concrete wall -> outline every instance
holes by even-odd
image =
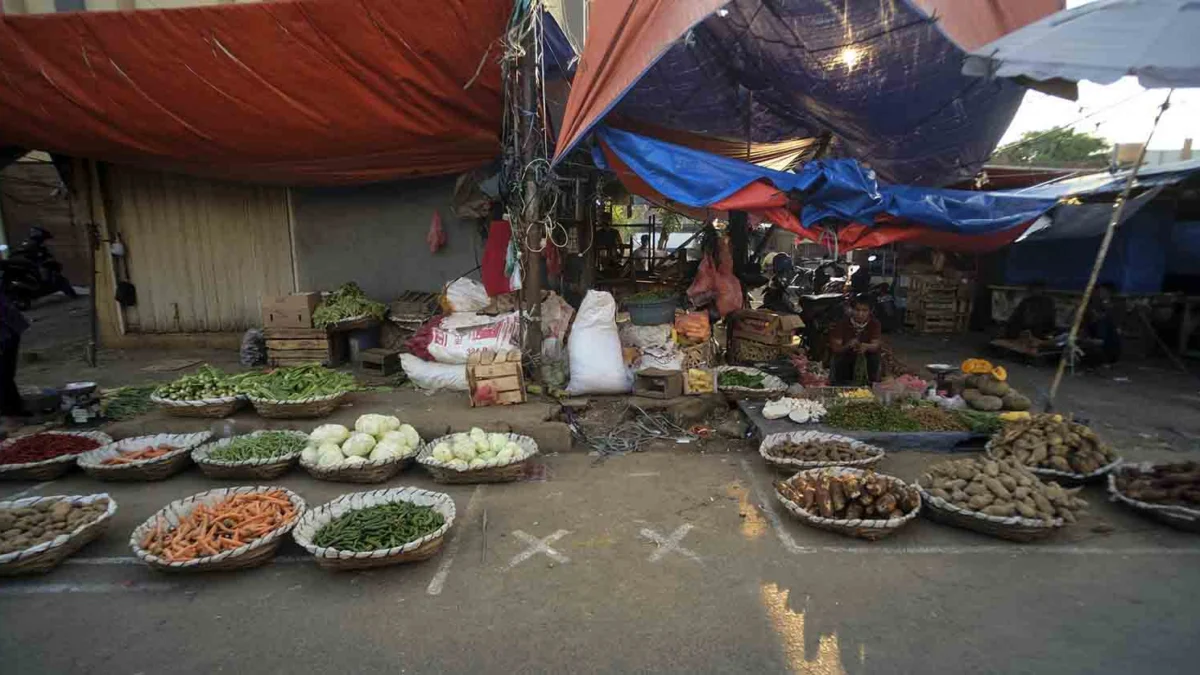
[[[347,281],[355,281],[373,298],[387,303],[406,290],[437,291],[446,283],[474,268],[482,257],[483,243],[476,222],[456,219],[451,208],[455,176],[350,187],[328,188],[292,188],[291,193],[297,278],[299,290],[330,290]],[[429,252],[426,238],[434,210],[440,212],[447,243],[436,255]],[[478,271],[470,276],[478,279]]]

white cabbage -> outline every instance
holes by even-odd
[[[416,448],[421,444],[422,440],[420,436],[414,427],[408,424],[403,424],[398,427],[398,432],[404,435],[408,441],[407,446],[410,448]]]
[[[347,456],[357,456],[364,457],[369,454],[376,444],[374,437],[366,433],[356,432],[350,436],[342,446],[342,452]]]
[[[347,457],[343,460],[343,464],[349,466],[365,464],[367,460],[363,457],[359,456],[351,456]]]
[[[328,443],[341,444],[349,437],[351,432],[344,426],[336,424],[325,424],[317,427],[309,436],[309,442],[318,446]]]

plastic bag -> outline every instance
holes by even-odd
[[[742,308],[744,299],[741,284],[734,273],[731,246],[728,237],[721,237],[717,244],[719,261],[715,283],[717,296],[716,303],[719,314],[723,317],[734,311]]]
[[[696,275],[687,292],[688,298],[694,306],[701,307],[711,302],[715,299],[717,291],[716,286],[717,269],[710,254],[706,254],[698,267]]]
[[[427,242],[431,253],[435,253],[446,244],[446,236],[442,226],[440,214],[435,210],[431,220],[430,228],[427,235]]]
[[[460,320],[472,321],[468,326],[455,328],[455,319],[461,315],[451,315],[432,331],[432,338],[428,346],[428,352],[436,362],[447,364],[466,364],[471,354],[486,349],[499,352],[520,348],[519,334],[520,324],[518,314],[514,312],[493,317],[471,314]]]
[[[651,348],[666,348],[674,346],[672,338],[672,324],[646,325],[623,324],[619,332],[622,347],[634,347],[640,350]]]
[[[411,354],[402,354],[400,358],[402,368],[410,380],[420,389],[435,390],[444,389],[456,391],[468,391],[465,365],[442,364],[425,361]]]
[[[576,316],[568,346],[570,377],[568,392],[572,394],[612,394],[629,392],[632,386],[631,373],[625,367],[618,329],[615,321],[616,303],[610,293],[592,290],[587,293]]]
[[[566,334],[575,311],[571,305],[555,292],[551,291],[541,305],[541,325],[544,338],[553,337],[562,340]]]
[[[434,330],[443,322],[445,316],[435,316],[427,321],[417,330],[413,336],[406,341],[405,345],[409,353],[413,354],[425,361],[432,361],[434,360],[428,349],[433,337]]]
[[[462,277],[448,284],[443,294],[442,304],[447,313],[461,313],[476,312],[485,308],[491,300],[482,284],[466,277]]]
[[[267,364],[267,351],[263,331],[253,328],[246,331],[243,336],[240,349],[240,364],[247,367],[252,367]]]

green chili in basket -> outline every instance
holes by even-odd
[[[209,454],[210,459],[225,461],[244,461],[277,457],[301,451],[305,447],[306,438],[293,432],[266,432],[258,435],[237,437],[231,440],[229,444],[213,449]]]
[[[417,505],[407,502],[395,502],[351,511],[335,519],[321,528],[313,539],[317,546],[355,552],[364,552],[387,549],[401,546],[436,531],[444,524],[444,517],[431,507]]]

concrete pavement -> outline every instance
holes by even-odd
[[[121,505],[110,532],[49,576],[0,582],[0,664],[13,673],[314,672],[724,672],[863,673],[877,672],[1193,672],[1200,649],[1193,639],[1200,612],[1193,600],[1200,586],[1200,542],[1108,504],[1100,487],[1086,489],[1093,514],[1045,545],[1012,544],[920,520],[890,539],[872,544],[806,528],[774,506],[769,473],[749,450],[710,447],[704,455],[682,447],[598,461],[579,452],[546,458],[546,480],[503,485],[441,487],[455,498],[459,515],[444,553],[426,562],[365,572],[333,573],[318,568],[289,540],[273,564],[254,570],[197,577],[154,573],[130,558],[128,532],[168,501],[223,484],[191,470],[162,483],[103,485],[77,473],[44,486],[3,485],[0,498],[30,487],[40,494],[109,491]],[[316,505],[344,492],[371,487],[318,482],[297,471],[278,480]],[[909,479],[938,456],[897,452],[880,469]],[[388,485],[436,486],[417,468],[394,478]],[[1092,531],[1101,522],[1112,532]]]

